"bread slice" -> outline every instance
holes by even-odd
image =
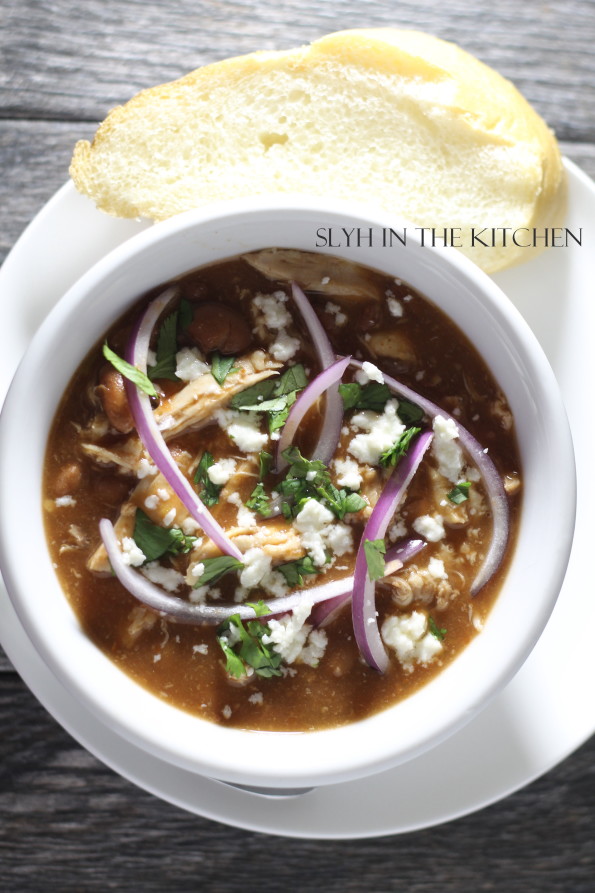
[[[532,256],[534,250],[497,241],[496,247],[471,246],[471,228],[538,228],[560,225],[564,207],[564,171],[554,135],[511,83],[457,46],[417,31],[384,28],[335,32],[301,48],[278,52],[258,52],[205,66],[176,81],[149,89],[111,111],[91,142],[81,141],[76,145],[70,171],[76,187],[104,211],[118,216],[163,219],[214,200],[269,193],[303,193],[372,202],[421,227],[460,228],[464,252],[490,273]]]

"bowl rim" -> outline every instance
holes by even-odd
[[[576,501],[576,482],[571,437],[556,380],[541,348],[525,320],[494,282],[455,249],[424,247],[412,235],[414,250],[424,252],[444,278],[480,292],[490,319],[513,333],[528,365],[526,372],[535,388],[535,404],[548,410],[542,421],[549,438],[547,448],[564,456],[564,472],[551,482],[550,493],[565,524],[546,555],[550,581],[541,596],[539,617],[527,628],[516,650],[489,682],[473,688],[455,716],[439,710],[432,733],[421,740],[408,739],[396,756],[395,746],[382,740],[382,733],[389,733],[395,720],[386,716],[398,710],[405,722],[410,717],[412,697],[355,724],[313,732],[247,732],[209,723],[171,707],[124,677],[133,686],[144,712],[148,698],[166,709],[198,723],[213,748],[208,758],[197,757],[193,743],[184,737],[174,745],[168,724],[156,729],[130,719],[129,708],[107,703],[100,689],[89,690],[87,678],[66,658],[64,649],[48,641],[42,618],[34,609],[25,589],[30,581],[14,555],[9,519],[10,503],[17,497],[18,486],[11,473],[12,429],[23,434],[25,422],[18,423],[20,399],[34,386],[40,359],[46,357],[75,310],[89,303],[89,295],[106,284],[115,289],[125,268],[151,253],[154,248],[204,229],[217,231],[220,245],[225,237],[222,230],[279,218],[294,226],[296,219],[308,220],[318,214],[322,220],[334,219],[399,229],[413,225],[373,208],[350,202],[299,197],[280,196],[228,201],[185,213],[144,230],[110,252],[81,277],[58,302],[35,335],[11,385],[0,418],[0,562],[9,595],[27,633],[51,671],[106,724],[140,747],[187,769],[233,782],[266,786],[325,784],[365,775],[413,758],[457,730],[494,696],[519,669],[544,628],[559,593],[571,547]],[[67,601],[59,591],[72,616],[64,627],[77,656],[82,659],[95,649],[93,664],[114,686],[122,672],[82,634]],[[463,659],[472,666],[481,635],[430,684],[448,696],[448,681],[455,685],[460,674],[449,671]],[[254,765],[250,746],[245,754],[247,736],[266,735],[267,766]],[[368,744],[357,758],[345,747],[357,727]],[[287,750],[299,755],[306,740],[311,764],[304,766],[291,761]],[[236,247],[213,260],[241,253]],[[86,338],[84,355],[96,338]],[[174,723],[177,730],[188,727],[188,721]],[[323,253],[338,255],[336,247]],[[362,257],[360,262],[374,267]]]

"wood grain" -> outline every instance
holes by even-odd
[[[41,707],[0,652],[0,890],[14,893],[43,891],[212,891],[216,893],[276,893],[280,891],[451,893],[595,893],[595,738],[531,786],[478,814],[441,827],[399,837],[350,842],[286,841],[234,829],[190,815],[138,790],[79,747]],[[91,136],[108,109],[143,88],[176,77],[197,66],[234,54],[299,45],[329,31],[350,27],[394,25],[419,28],[456,41],[512,79],[559,135],[564,153],[595,178],[595,3],[577,0],[558,5],[541,0],[503,0],[487,8],[459,0],[402,0],[398,5],[388,0],[186,0],[4,0],[0,8],[0,260],[4,258],[26,224],[65,180],[74,141]]]

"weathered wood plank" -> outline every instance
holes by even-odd
[[[595,142],[595,55],[592,50],[595,27],[595,6],[582,0],[571,0],[563,5],[502,0],[478,20],[478,9],[464,0],[452,0],[447,5],[430,0],[402,0],[397,8],[383,0],[369,0],[362,6],[348,0],[325,3],[297,0],[254,4],[246,0],[173,0],[148,2],[91,0],[81,5],[70,0],[55,0],[51,3],[32,0],[4,3],[0,33],[0,57],[5,58],[0,73],[0,115],[6,117],[101,120],[111,106],[123,102],[142,88],[175,78],[196,67],[225,57],[261,49],[281,49],[302,44],[324,33],[350,27],[396,25],[423,29],[459,43],[513,80],[562,138]]]
[[[445,826],[401,837],[350,842],[283,841],[229,828],[190,815],[156,799],[117,776],[76,745],[39,706],[16,677],[0,676],[0,708],[4,717],[18,715],[19,722],[5,724],[0,742],[0,888],[15,893],[44,889],[61,891],[134,891],[215,891],[219,893],[243,893],[258,889],[265,893],[277,893],[281,889],[330,893],[408,890],[412,893],[476,893],[490,890],[511,893],[590,893],[595,869],[595,841],[591,830],[595,797],[595,739],[539,782],[482,813]]]

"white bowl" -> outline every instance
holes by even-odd
[[[435,745],[466,723],[511,679],[531,652],[546,624],[560,589],[572,542],[575,508],[575,471],[571,439],[557,383],[536,338],[508,299],[488,277],[454,250],[421,247],[412,226],[407,227],[407,246],[381,244],[384,229],[402,231],[405,225],[381,211],[345,203],[286,197],[234,201],[181,215],[142,232],[113,251],[79,280],[53,309],[34,338],[10,388],[0,420],[0,562],[10,598],[33,645],[62,684],[110,728],[153,755],[191,771],[236,784],[274,789],[330,784],[371,774],[409,760]],[[41,506],[42,470],[48,432],[59,400],[74,370],[100,335],[142,292],[196,267],[246,251],[273,246],[316,250],[319,229],[334,227],[336,243],[343,227],[366,233],[372,228],[373,245],[363,238],[360,247],[329,247],[317,249],[365,264],[405,280],[440,306],[470,338],[496,377],[513,411],[522,460],[523,508],[515,554],[503,586],[483,630],[451,665],[413,696],[365,720],[332,730],[298,733],[240,731],[212,724],[172,707],[136,684],[87,639],[60,587],[46,545]]]

